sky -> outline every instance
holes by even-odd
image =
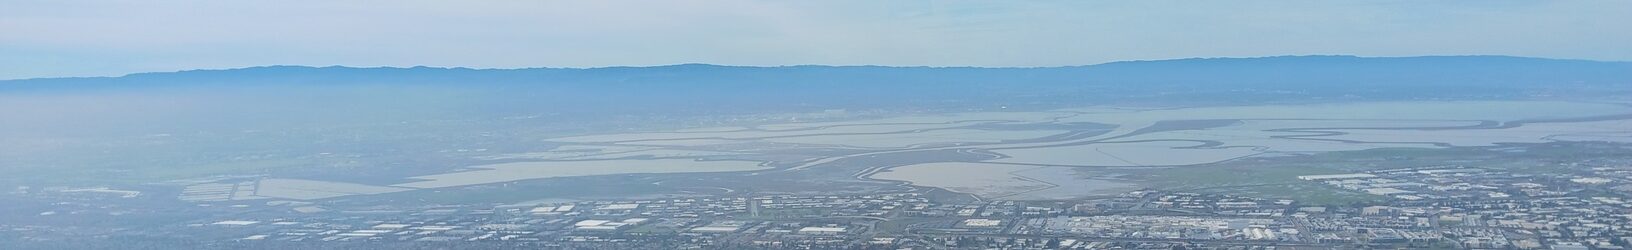
[[[0,79],[83,76],[116,76],[130,73],[279,65],[507,68],[637,66],[701,63],[732,65],[869,65],[1022,67],[1084,65],[1116,61],[1208,57],[1248,57],[1290,55],[1416,56],[1421,55],[1500,55],[1617,61],[1632,60],[1632,1],[1510,1],[946,1],[749,1],[745,0],[663,1],[353,1],[333,0],[237,1],[126,1],[0,0]]]

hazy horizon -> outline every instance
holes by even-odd
[[[215,71],[275,67],[329,68],[333,67],[358,69],[385,68],[405,69],[414,68],[496,70],[549,69],[591,69],[614,68],[641,68],[692,65],[702,65],[727,67],[765,68],[810,66],[827,67],[877,67],[900,68],[965,68],[998,69],[1057,68],[1094,66],[1114,63],[1217,59],[1247,59],[1293,57],[1343,57],[1366,58],[1420,58],[1443,57],[1496,57],[1570,61],[1614,63],[1632,63],[1632,60],[1601,60],[1570,58],[1531,57],[1504,55],[1418,55],[1396,56],[1377,56],[1326,54],[1302,54],[1298,55],[1277,55],[1234,57],[1196,57],[1122,60],[1088,64],[1041,66],[970,66],[948,65],[941,66],[919,65],[842,64],[802,64],[756,65],[723,64],[703,62],[645,65],[616,65],[585,67],[523,66],[519,67],[483,67],[418,65],[390,66],[323,65],[300,65],[290,64],[256,65],[236,67],[177,69],[179,70],[135,72],[115,75],[95,76],[61,76],[18,78],[0,78],[0,81],[65,78],[122,77],[139,74],[158,73],[175,73],[193,71]]]
[[[757,1],[679,2],[491,2],[480,4],[425,2],[378,5],[349,2],[256,3],[252,2],[8,2],[0,16],[0,79],[103,76],[196,69],[238,68],[269,65],[342,65],[358,67],[457,67],[488,68],[645,66],[702,63],[729,65],[855,65],[1020,67],[1087,65],[1118,61],[1205,57],[1248,57],[1327,54],[1372,56],[1489,55],[1617,61],[1632,60],[1632,48],[1622,45],[1632,39],[1632,32],[1616,24],[1632,23],[1631,2],[1592,1],[1390,2],[1065,2],[986,3],[976,2],[779,2]]]

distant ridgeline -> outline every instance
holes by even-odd
[[[1632,62],[1609,62],[1492,56],[1444,56],[1377,58],[1345,56],[1286,56],[1257,58],[1212,58],[1118,62],[1085,66],[1022,68],[839,66],[742,67],[695,64],[647,67],[488,69],[448,68],[372,68],[275,66],[235,69],[133,74],[119,77],[59,78],[0,81],[0,92],[66,93],[80,91],[122,91],[237,88],[268,90],[311,87],[428,87],[492,93],[491,98],[514,96],[537,101],[607,105],[715,105],[730,107],[747,103],[812,107],[868,107],[893,104],[993,103],[1002,105],[1085,104],[1112,102],[1201,102],[1226,103],[1325,100],[1384,100],[1446,98],[1506,98],[1542,95],[1611,94],[1632,92]]]

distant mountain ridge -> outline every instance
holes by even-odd
[[[377,68],[281,66],[132,74],[120,77],[54,78],[0,81],[0,92],[134,91],[191,88],[287,87],[314,86],[424,86],[478,89],[530,94],[535,97],[575,100],[589,97],[694,100],[792,101],[816,103],[884,98],[917,100],[962,99],[1008,99],[1046,96],[1108,100],[1135,97],[1208,98],[1254,100],[1272,97],[1265,93],[1290,93],[1300,98],[1359,97],[1366,99],[1401,99],[1455,96],[1513,96],[1567,85],[1615,91],[1632,89],[1632,63],[1494,56],[1365,57],[1347,56],[1279,56],[1251,58],[1201,58],[1118,62],[1081,66],[1018,68],[858,66],[730,66],[695,64],[642,67],[485,69],[417,67],[405,68]]]
[[[1497,56],[1362,57],[1338,55],[1312,55],[1239,58],[1198,58],[1122,61],[1091,65],[1047,67],[942,67],[920,66],[876,66],[870,65],[848,66],[810,65],[776,66],[732,66],[694,63],[673,65],[634,67],[628,66],[585,68],[542,68],[486,69],[426,67],[357,67],[335,66],[320,67],[279,65],[229,69],[207,69],[166,72],[135,73],[117,77],[79,77],[0,80],[1,85],[53,82],[109,81],[140,81],[179,78],[229,77],[302,79],[306,77],[343,77],[337,80],[364,77],[427,77],[436,74],[467,77],[481,75],[500,77],[516,77],[531,76],[535,80],[552,80],[551,76],[629,75],[678,77],[712,74],[727,76],[744,76],[756,74],[851,73],[862,71],[904,74],[929,73],[959,73],[973,71],[984,73],[1042,73],[1079,74],[1087,80],[1097,77],[1107,77],[1119,73],[1149,73],[1153,70],[1177,71],[1181,73],[1226,73],[1218,70],[1246,70],[1291,73],[1306,70],[1372,72],[1422,70],[1426,67],[1440,67],[1431,70],[1451,70],[1506,71],[1527,69],[1531,71],[1552,70],[1567,70],[1571,73],[1605,73],[1614,76],[1625,76],[1632,73],[1632,62],[1620,62]],[[1159,75],[1145,76],[1154,79]]]

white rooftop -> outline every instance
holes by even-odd
[[[1376,175],[1360,173],[1356,173],[1354,174],[1342,174],[1320,175],[1311,175],[1299,176],[1296,178],[1303,180],[1317,180],[1340,179],[1347,179],[1366,178],[1370,178],[1377,177]]]
[[[223,221],[212,223],[214,225],[226,225],[237,226],[250,225],[259,223],[258,221],[254,221],[232,220],[226,220],[228,221]]]
[[[964,225],[974,227],[988,227],[997,226],[1001,224],[1002,220],[986,219],[969,219],[964,221]]]
[[[690,231],[707,232],[733,232],[739,229],[739,227],[727,226],[702,226],[704,227],[699,227],[691,229]]]
[[[846,228],[838,227],[806,227],[801,229],[797,232],[804,233],[811,233],[830,232],[837,233],[846,231]]]
[[[573,225],[576,227],[582,227],[597,226],[611,222],[607,220],[584,220],[578,222]]]

